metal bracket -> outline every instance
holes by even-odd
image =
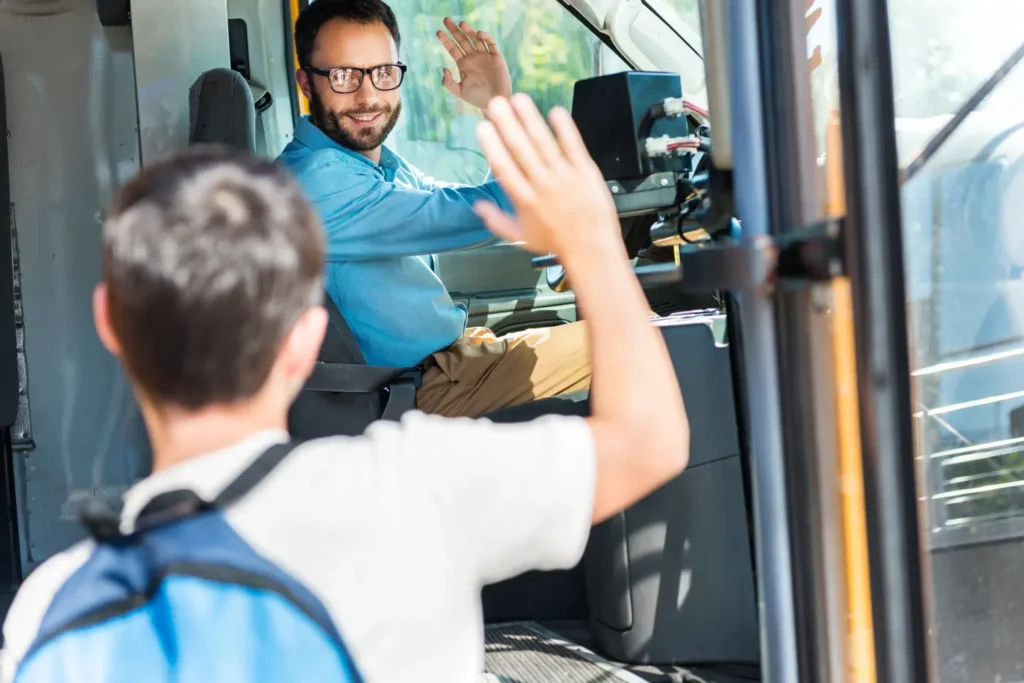
[[[713,242],[681,248],[678,266],[671,264],[639,267],[634,271],[645,289],[673,285],[690,292],[705,292],[799,286],[828,281],[844,274],[843,219],[827,220],[773,239],[766,237],[746,242],[738,241]],[[534,266],[540,268],[557,265],[557,259],[550,255],[533,259]]]
[[[645,214],[674,206],[679,203],[680,195],[678,174],[674,172],[660,172],[645,177],[626,180],[610,180],[605,182],[612,196],[618,214],[623,217]]]
[[[833,218],[784,235],[775,240],[776,259],[775,280],[779,282],[809,283],[826,281],[845,275],[845,251],[843,237],[843,218]]]
[[[780,286],[801,286],[830,280],[844,274],[844,256],[841,219],[832,219],[772,239],[767,237],[746,242],[730,241],[690,247],[680,249],[678,287],[688,291],[710,291],[772,288]],[[658,280],[664,280],[664,270],[660,267],[655,275]],[[645,268],[637,268],[637,274],[643,284]]]

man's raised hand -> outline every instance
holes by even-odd
[[[459,73],[459,81],[455,80],[450,69],[444,67],[442,85],[454,96],[479,109],[485,109],[493,97],[509,97],[512,93],[511,80],[508,67],[493,37],[483,31],[477,31],[465,21],[458,23],[447,17],[444,23],[450,34],[440,30],[436,34],[456,63]]]
[[[491,203],[482,201],[475,209],[495,234],[510,241],[524,241],[527,249],[537,253],[553,252],[563,259],[572,253],[591,248],[624,250],[614,202],[600,171],[589,154],[571,116],[564,108],[556,107],[550,113],[551,131],[531,99],[518,93],[510,101],[503,98],[493,98],[487,110],[489,120],[478,124],[478,139],[493,172],[516,210],[517,217],[513,218]]]

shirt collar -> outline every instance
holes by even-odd
[[[190,489],[206,500],[211,500],[260,454],[272,445],[288,441],[289,436],[286,431],[275,429],[265,429],[225,448],[189,459],[154,473],[137,483],[125,494],[121,517],[123,533],[130,531],[135,519],[148,502],[160,494],[179,489]]]
[[[304,115],[299,118],[293,137],[312,150],[332,149],[341,152],[354,161],[365,164],[379,171],[395,173],[400,164],[400,159],[397,154],[385,145],[381,145],[381,161],[379,165],[375,163],[363,155],[339,144],[311,122],[308,115]]]

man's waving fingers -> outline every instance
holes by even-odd
[[[465,35],[477,51],[486,51],[486,47],[481,44],[480,38],[478,32],[469,24],[465,21],[461,21],[457,24],[459,31]]]
[[[460,47],[466,55],[476,50],[472,40],[459,26],[453,19],[447,16],[444,20],[444,24]]]
[[[501,53],[497,43],[493,37],[488,33],[481,31],[477,33],[478,43],[482,43],[490,53],[500,55]]]
[[[446,32],[438,30],[436,35],[453,59],[457,62],[461,60],[466,54],[463,50]]]

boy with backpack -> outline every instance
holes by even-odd
[[[268,162],[220,149],[197,149],[145,169],[118,193],[104,225],[103,276],[93,298],[97,332],[105,346],[121,359],[135,389],[153,446],[154,472],[127,492],[120,516],[86,515],[91,537],[45,562],[24,582],[7,617],[0,668],[1,681],[396,681],[400,680],[475,681],[483,667],[481,587],[532,569],[572,568],[581,557],[591,526],[628,507],[683,471],[688,459],[688,425],[679,389],[661,334],[648,323],[646,303],[624,251],[612,200],[567,111],[553,110],[550,129],[527,96],[494,99],[479,130],[481,146],[516,210],[515,218],[488,203],[476,207],[493,232],[537,252],[558,254],[573,280],[579,304],[589,320],[593,369],[592,418],[552,416],[521,425],[410,414],[399,423],[376,423],[364,435],[291,443],[286,430],[286,411],[313,367],[327,320],[320,306],[323,230],[288,173]]]

